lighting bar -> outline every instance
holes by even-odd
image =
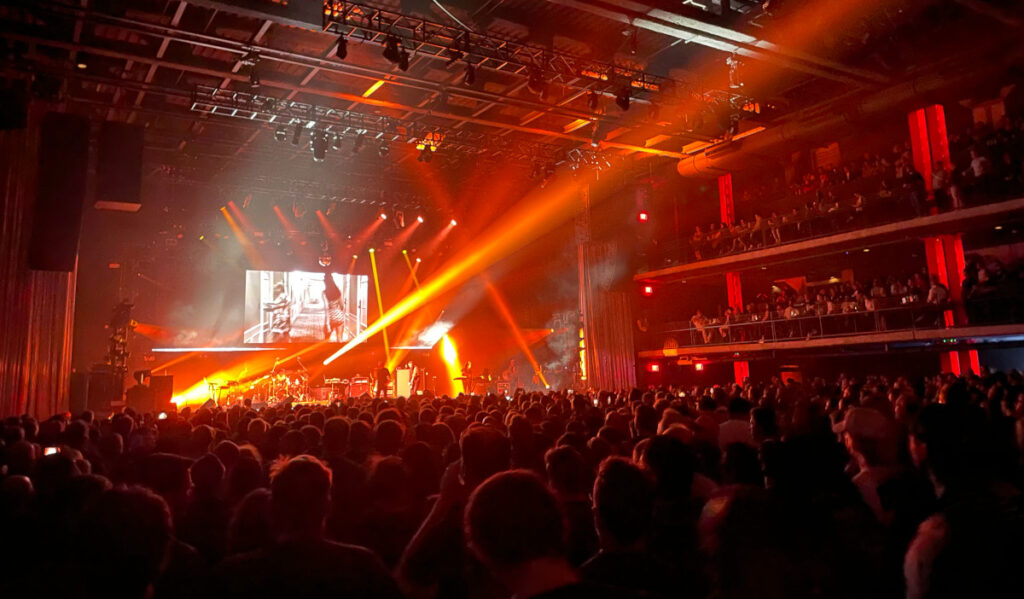
[[[471,33],[460,27],[439,23],[393,11],[341,0],[324,0],[323,5],[323,30],[337,34],[356,35],[370,42],[390,36],[397,38],[415,54],[449,61],[453,47],[463,53],[466,61],[476,67],[527,77],[538,72],[547,80],[577,90],[589,90],[589,84],[577,82],[580,78],[612,83],[627,81],[632,88],[649,94],[657,92],[692,94],[699,93],[693,85],[648,73],[640,69],[596,60],[488,34]]]
[[[181,347],[153,348],[151,351],[155,353],[171,353],[194,352],[216,353],[237,352],[253,352],[282,350],[286,348],[272,347],[259,347],[244,346],[240,347]]]
[[[314,126],[338,135],[366,133],[385,139],[471,154],[476,158],[515,159],[532,164],[538,160],[559,163],[566,159],[565,147],[554,144],[526,141],[516,136],[498,136],[461,128],[434,126],[429,128],[417,121],[335,108],[205,85],[197,85],[193,88],[191,111],[209,115],[221,116],[261,123],[273,127],[301,125],[307,127]],[[591,155],[592,160],[597,161],[604,153],[590,149],[579,149]]]

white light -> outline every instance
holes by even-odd
[[[450,224],[451,226],[455,226],[457,225],[457,221],[455,219],[451,219]]]
[[[426,220],[422,217],[424,216],[419,216],[418,215],[417,220],[419,223],[424,223],[425,221]]]

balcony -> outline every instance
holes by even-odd
[[[903,343],[920,343],[925,345],[937,343],[1024,341],[1024,307],[1015,295],[1008,294],[960,305],[950,303],[938,305],[918,301],[871,310],[847,305],[841,313],[825,314],[794,311],[786,317],[779,317],[739,314],[729,324],[713,318],[697,327],[691,323],[670,323],[649,335],[662,340],[662,349],[639,351],[640,358],[676,357],[758,353],[779,350],[808,349],[840,346]],[[962,309],[967,313],[969,325],[953,326],[953,312]]]
[[[633,277],[637,281],[669,281],[770,265],[795,259],[917,238],[976,230],[1001,224],[1010,218],[1024,215],[1024,198],[1019,198],[932,215],[912,218],[796,240],[758,249],[641,272]],[[814,224],[810,222],[805,230],[814,232]]]

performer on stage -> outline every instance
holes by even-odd
[[[509,383],[510,389],[513,392],[519,388],[519,381],[518,368],[515,359],[510,359],[509,364],[503,372],[502,377],[503,380]]]
[[[375,392],[377,398],[388,398],[388,387],[391,380],[391,374],[384,362],[378,362],[378,365],[375,371]]]
[[[461,371],[462,376],[470,379],[473,375],[473,366],[471,361],[467,360],[463,365]]]
[[[324,276],[325,287],[324,292],[324,300],[326,308],[324,312],[324,340],[331,340],[332,333],[336,337],[332,340],[340,343],[348,341],[354,334],[346,328],[347,324],[342,299],[342,293],[335,282],[331,273],[325,271]]]

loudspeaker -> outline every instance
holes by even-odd
[[[98,412],[110,412],[112,408],[122,405],[124,396],[123,381],[120,377],[111,372],[96,371],[89,374],[88,393],[88,409]]]
[[[89,123],[86,118],[74,115],[50,112],[43,117],[40,131],[38,179],[28,257],[29,268],[37,270],[72,271],[75,266],[85,192],[88,161]]]
[[[164,412],[171,411],[175,408],[172,403],[173,391],[173,375],[161,375],[159,376],[151,376],[149,384],[154,398],[153,412]]]
[[[72,417],[76,417],[88,409],[88,397],[89,377],[88,373],[78,372],[71,373],[70,386],[69,411],[72,415]]]
[[[24,129],[27,125],[28,103],[28,94],[26,82],[16,80],[7,83],[0,91],[0,130]]]
[[[108,121],[103,123],[99,133],[97,162],[96,197],[95,207],[99,209],[135,212],[141,208],[141,186],[144,131],[142,127],[129,124]]]

